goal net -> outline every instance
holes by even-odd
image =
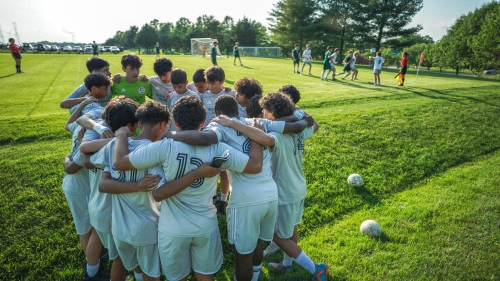
[[[279,47],[252,47],[240,46],[239,48],[239,52],[240,56],[262,57],[270,57],[275,58],[280,57],[281,53],[281,48]]]
[[[207,47],[206,48],[206,55],[209,56],[211,55],[211,51],[212,45],[214,41],[218,41],[217,39],[207,38],[191,38],[191,55],[202,55],[203,46]],[[218,56],[222,56],[218,45],[217,48],[217,54]]]

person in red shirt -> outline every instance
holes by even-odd
[[[19,47],[15,44],[15,42],[14,38],[9,38],[9,48],[12,55],[16,63],[16,71],[18,74],[23,73],[21,70],[20,65],[21,67],[21,61],[22,57],[20,53]]]
[[[401,65],[400,63],[401,68],[400,72],[402,75],[402,82],[399,83],[399,86],[403,86],[405,78],[405,75],[407,71],[408,65],[408,53],[406,52],[404,52],[402,58]]]

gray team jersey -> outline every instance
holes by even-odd
[[[262,171],[257,174],[245,174],[231,171],[227,171],[228,177],[232,187],[231,199],[229,203],[229,207],[239,207],[255,205],[276,200],[278,197],[276,184],[272,178],[271,163],[271,156],[268,149],[264,149]],[[219,142],[223,142],[236,149],[246,154],[250,152],[250,144],[251,140],[246,136],[230,127],[226,127],[217,123],[211,122],[204,131],[213,131],[217,136]],[[246,125],[246,120],[243,118],[234,118],[230,118]]]
[[[158,76],[154,76],[149,78],[149,81],[152,87],[152,92],[153,100],[161,103],[167,106],[169,106],[168,101],[168,97],[167,99],[166,95],[169,90],[173,90],[173,86],[171,82],[167,83],[164,83]]]
[[[177,100],[184,96],[194,96],[200,99],[200,96],[195,92],[188,89],[186,93],[182,94],[178,94],[174,91],[170,93],[170,97],[168,101],[168,106],[172,114],[173,113],[172,110],[174,105]],[[173,116],[172,115],[172,120],[170,126],[170,131],[178,131],[178,129],[175,125],[173,120]]]
[[[160,212],[160,203],[155,201],[152,196],[152,192],[131,192],[133,193],[111,194],[112,216],[112,222],[111,231],[114,237],[135,246],[157,244],[158,219]],[[92,156],[92,163],[105,166],[103,171],[111,173],[111,178],[125,182],[135,182],[139,181],[148,174],[159,175],[163,176],[159,186],[164,183],[164,174],[162,169],[159,165],[154,165],[148,168],[126,171],[118,171],[114,169],[113,161],[115,140],[113,140]],[[133,151],[142,146],[152,143],[150,140],[133,140],[128,137],[128,147],[129,151]]]
[[[89,170],[90,193],[88,205],[89,205],[89,214],[91,225],[97,230],[103,232],[111,233],[111,194],[99,192],[98,186],[104,170],[104,166],[108,163],[101,163],[95,160],[96,155],[99,155],[99,151],[91,156],[90,161],[96,167]],[[82,140],[85,141],[90,141],[100,139],[101,135],[93,130],[86,130],[85,134]],[[102,119],[95,121],[101,125],[108,127],[107,123]]]
[[[211,121],[211,120],[215,118],[214,105],[216,99],[220,96],[225,95],[229,95],[233,96],[236,91],[232,90],[229,92],[222,90],[221,92],[217,94],[213,94],[209,91],[200,94],[200,97],[207,110],[207,112],[205,122],[205,126],[206,128]]]
[[[302,168],[302,161],[304,154],[304,140],[311,138],[314,131],[314,127],[307,127],[304,131],[296,135],[288,134],[281,134],[273,132],[268,133],[273,136],[275,140],[275,145],[271,148],[272,154],[272,171],[273,177],[278,187],[279,205],[283,205],[298,202],[306,197],[306,183]]]
[[[190,90],[196,93],[200,94],[202,93],[199,93],[195,85],[194,86],[194,82],[190,82],[187,86],[188,90]]]
[[[65,174],[63,180],[62,187],[65,193],[69,193],[79,195],[90,195],[89,178],[88,170],[83,167],[74,174]],[[72,146],[71,150],[70,155],[73,161],[78,165],[83,166],[82,159],[81,161],[79,146],[80,148],[80,143],[78,140],[78,135],[82,127],[75,122],[74,122],[69,125],[69,129],[72,134]]]
[[[96,120],[100,118],[104,109],[98,102],[94,102],[87,104],[83,109],[81,115],[90,115],[92,120]],[[78,108],[80,104],[78,104],[73,106],[70,110],[71,115],[77,108]],[[87,94],[85,97],[89,97]]]
[[[247,118],[247,116],[246,107],[242,107],[239,103],[238,105],[239,117],[242,118]]]
[[[225,169],[241,173],[246,167],[248,160],[248,156],[222,143],[214,144],[210,146],[193,146],[170,139],[164,139],[135,150],[129,154],[129,159],[133,166],[140,170],[156,165],[162,165],[167,182],[179,178],[206,162],[211,162],[214,157],[223,155],[225,150],[229,150],[230,156],[228,160],[222,167]],[[212,198],[216,191],[218,176],[210,178],[200,178],[181,192],[169,198],[162,201],[158,231],[174,236],[183,237],[194,237],[212,233],[218,226],[216,211]]]
[[[73,93],[72,93],[65,99],[73,98],[77,98],[81,97],[84,92],[88,91],[84,83],[83,84],[76,88]],[[106,96],[106,97],[99,99],[98,103],[103,107],[104,107],[108,104],[112,97],[111,87],[108,87],[108,92]]]

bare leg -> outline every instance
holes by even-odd
[[[239,281],[251,281],[251,280],[253,276],[253,257],[254,253],[246,254],[245,255],[238,253],[235,246],[233,244],[233,249],[235,260],[235,271],[236,279]]]
[[[88,241],[87,246],[86,254],[87,260],[88,265],[94,265],[98,264],[102,247],[102,243],[99,237],[94,228],[92,228],[91,231],[91,235]]]
[[[87,249],[88,243],[92,234],[92,230],[87,233],[82,235],[79,235],[79,241],[82,248],[84,252],[85,256],[87,256]]]
[[[214,279],[213,275],[212,274],[208,275],[202,274],[195,272],[194,273],[195,277],[197,281],[213,281]],[[188,279],[186,278],[187,279],[182,279],[184,280]]]
[[[127,273],[126,269],[124,267],[120,257],[118,256],[117,258],[113,260],[111,268],[111,280],[125,280]]]

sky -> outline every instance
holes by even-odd
[[[90,43],[94,40],[100,44],[112,36],[119,30],[124,31],[133,25],[140,27],[154,19],[164,22],[176,22],[180,17],[185,17],[194,22],[199,15],[212,15],[221,22],[226,15],[230,16],[236,21],[244,16],[268,26],[267,18],[277,0],[228,0],[206,1],[193,0],[173,1],[163,0],[145,1],[119,0],[121,1],[103,0],[66,1],[60,0],[20,0],[14,1],[0,0],[0,35],[6,43],[9,37],[15,37],[14,22],[17,29],[18,37],[18,42],[36,42],[41,41]],[[442,37],[459,16],[470,12],[492,0],[424,0],[424,8],[414,17],[410,26],[422,25],[424,29],[419,33],[423,35],[429,35],[436,41]]]

